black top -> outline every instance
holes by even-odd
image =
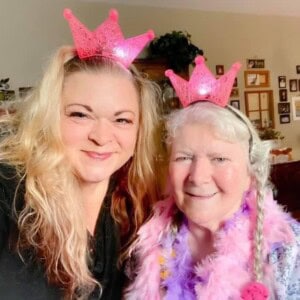
[[[30,259],[28,253],[24,256],[25,261],[22,261],[18,254],[13,252],[9,246],[10,241],[13,240],[17,233],[17,229],[12,210],[12,203],[17,185],[19,180],[15,175],[14,170],[6,166],[0,165],[0,299],[9,300],[20,300],[25,299],[36,300],[63,299],[63,291],[58,287],[49,285],[45,277],[43,267],[37,262]],[[103,290],[101,298],[99,298],[99,292],[95,291],[88,299],[115,300],[121,299],[121,293],[124,280],[123,272],[117,268],[117,260],[120,247],[118,228],[110,214],[111,194],[113,189],[110,183],[109,190],[102,206],[97,222],[94,237],[90,237],[91,247],[91,251],[93,258],[93,262],[90,269],[96,279],[101,283]],[[18,206],[24,204],[24,187],[22,184],[17,195],[17,200]]]

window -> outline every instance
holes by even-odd
[[[267,127],[274,128],[275,124],[274,123],[274,112],[273,95],[273,91],[269,90],[267,91],[246,91],[245,96],[246,114],[255,127],[259,129]]]

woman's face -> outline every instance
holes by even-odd
[[[215,135],[211,127],[204,125],[194,123],[185,125],[178,131],[172,145],[169,170],[171,183],[175,198],[176,203],[179,209],[185,214],[189,221],[214,231],[218,229],[221,222],[229,217],[240,208],[242,200],[243,194],[250,186],[250,176],[248,172],[248,154],[247,147],[240,143],[231,143],[221,139]]]
[[[139,122],[139,97],[133,84],[129,79],[124,76],[113,74],[78,72],[71,75],[66,79],[63,91],[61,117],[61,125],[62,137],[66,151],[66,155],[79,179],[84,183],[97,183],[109,180],[110,176],[127,162],[134,153],[137,137]]]

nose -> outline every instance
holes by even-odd
[[[89,140],[90,140],[94,143],[100,146],[102,146],[106,144],[111,142],[113,138],[113,126],[114,125],[110,124],[109,120],[103,119],[98,119],[100,120],[96,120],[91,129],[88,136]]]
[[[188,181],[194,185],[197,185],[209,182],[212,176],[212,166],[209,159],[207,158],[197,158],[196,160],[195,158],[191,164],[189,173],[188,177]]]

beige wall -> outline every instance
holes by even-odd
[[[277,17],[205,12],[197,11],[114,5],[120,11],[120,22],[126,36],[137,34],[151,28],[159,35],[174,30],[187,30],[192,36],[193,43],[204,50],[208,65],[214,70],[216,64],[224,64],[226,70],[235,60],[240,60],[243,64],[243,68],[239,75],[239,86],[242,109],[244,109],[244,87],[243,72],[247,58],[255,57],[265,59],[266,69],[270,70],[271,80],[271,88],[274,92],[276,128],[282,132],[285,137],[284,144],[293,148],[294,157],[300,160],[300,121],[293,121],[289,124],[280,125],[277,111],[278,91],[277,76],[286,75],[288,79],[300,79],[300,75],[296,75],[295,66],[300,64],[300,18],[292,17]],[[34,85],[42,73],[42,67],[49,56],[59,45],[71,43],[71,38],[67,24],[62,15],[63,7],[70,7],[74,12],[89,28],[94,29],[107,15],[110,5],[90,3],[73,0],[28,0],[20,2],[19,0],[5,0],[1,2],[0,19],[0,36],[1,40],[0,61],[0,78],[10,77],[13,89],[21,86]],[[289,93],[289,102],[293,94]]]

